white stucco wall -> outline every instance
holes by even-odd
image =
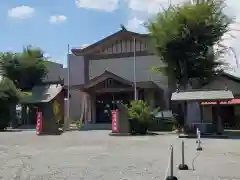
[[[103,59],[97,60],[90,60],[89,65],[89,78],[91,79],[102,74],[106,70],[111,72],[125,79],[130,81],[134,81],[134,59],[133,57],[129,57],[127,58]],[[155,67],[164,66],[164,62],[160,61],[159,57],[151,55],[152,56],[140,56],[136,57],[136,80],[137,82],[142,81],[151,81],[155,82],[158,86],[164,90],[164,99],[167,107],[169,106],[168,89],[168,84],[167,77],[160,73],[156,73],[152,71],[152,67]]]
[[[63,75],[64,79],[64,83],[67,87],[68,85],[68,68],[70,68],[70,86],[75,85],[79,85],[84,84],[84,78],[85,80],[84,73],[84,58],[81,56],[77,56],[70,54],[69,57],[69,67],[63,69],[62,77]],[[70,120],[79,120],[81,111],[81,95],[79,90],[70,90],[71,97],[70,100]],[[65,108],[65,112],[67,115],[67,102]]]
[[[89,78],[91,79],[102,74],[105,70],[109,71],[125,79],[132,81],[134,80],[134,60],[133,56],[128,58],[123,58],[95,60],[90,60],[89,65]],[[152,81],[156,83],[159,87],[166,89],[167,87],[167,78],[161,74],[155,73],[151,70],[152,67],[157,66],[164,66],[163,62],[160,61],[158,57],[154,56],[138,56],[140,57],[136,57],[136,80],[139,81]]]
[[[84,58],[83,56],[79,56],[71,55],[70,53],[69,58],[70,75],[70,85],[79,85],[84,83],[84,78],[85,80],[84,73]],[[67,79],[66,82],[67,84]]]

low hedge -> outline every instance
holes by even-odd
[[[153,120],[150,125],[149,130],[152,131],[172,131],[176,129],[176,122],[172,121],[160,120]]]

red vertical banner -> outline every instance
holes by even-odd
[[[43,121],[42,112],[41,111],[37,111],[37,115],[35,116],[37,116],[36,129],[36,134],[39,135],[42,133],[42,119]]]
[[[114,133],[118,133],[119,131],[118,116],[118,110],[112,110],[112,132]]]

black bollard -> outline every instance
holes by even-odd
[[[185,163],[185,158],[184,154],[185,156],[184,151],[184,141],[182,141],[182,162],[179,166],[178,169],[181,170],[188,170],[189,169],[187,165]]]
[[[176,176],[173,175],[173,158],[174,160],[173,155],[173,146],[171,146],[171,153],[170,166],[170,176],[167,177],[166,180],[178,180]]]

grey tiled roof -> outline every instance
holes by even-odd
[[[233,99],[234,97],[232,92],[228,90],[214,90],[210,91],[192,91],[178,92],[172,93],[171,101],[197,101],[218,100],[224,100]]]
[[[62,85],[56,84],[53,84],[49,85],[35,86],[32,90],[31,95],[24,97],[21,101],[21,103],[29,104],[32,103],[40,103],[49,102],[53,99],[62,91],[63,87]]]
[[[224,73],[232,76],[236,78],[239,78],[240,80],[240,68],[235,68],[235,70],[224,70]]]

